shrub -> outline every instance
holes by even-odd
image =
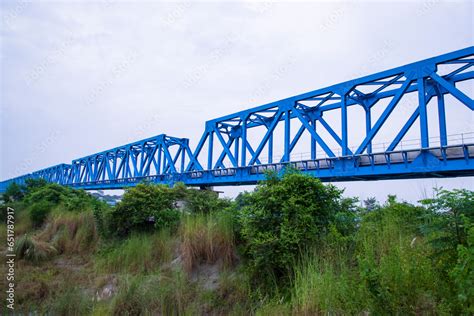
[[[208,190],[204,190],[188,189],[185,198],[187,211],[188,210],[193,213],[210,213],[222,210],[230,205],[230,201],[225,199],[218,198],[218,193]]]
[[[243,208],[241,220],[243,238],[245,242],[244,250],[248,260],[247,266],[255,282],[271,288],[273,283],[285,284],[292,273],[292,269],[300,254],[309,246],[314,245],[318,238],[326,233],[330,223],[334,220],[334,216],[340,209],[340,201],[342,192],[331,185],[325,186],[318,179],[292,172],[287,172],[281,179],[271,175],[268,180],[258,185],[255,191],[250,195],[250,205]]]
[[[31,221],[34,227],[39,227],[42,225],[49,214],[53,206],[54,205],[50,202],[46,200],[40,200],[34,203],[33,203],[29,211]]]
[[[172,190],[167,186],[163,185],[145,184],[138,184],[136,187],[127,189],[122,200],[110,213],[110,231],[120,236],[126,236],[133,232],[151,231],[155,229],[168,228],[172,228],[176,226],[179,220],[179,213],[174,207],[175,197]]]
[[[467,246],[468,232],[470,223],[474,223],[474,192],[465,189],[452,191],[442,190],[437,190],[435,198],[431,199],[426,199],[421,201],[427,208],[431,212],[427,215],[429,222],[424,227],[426,236],[427,234],[438,258],[438,262],[443,265],[442,269],[449,270],[456,262],[458,245]]]
[[[64,201],[66,196],[68,195],[68,191],[72,189],[53,183],[49,183],[43,186],[36,187],[32,190],[26,195],[25,200],[28,204],[31,204],[39,202],[48,202],[54,205],[57,205]]]
[[[14,182],[9,185],[8,186],[2,196],[2,199],[6,202],[13,202],[22,200],[24,196],[24,188],[16,183]]]
[[[473,315],[474,313],[474,225],[471,224],[468,234],[467,246],[462,245],[458,245],[458,260],[456,265],[451,272],[451,276],[454,280],[456,288],[456,297],[463,311],[468,314]]]
[[[45,180],[41,178],[36,178],[38,179],[29,178],[31,179],[26,179],[25,182],[24,190],[26,195],[30,194],[38,189],[39,189],[49,184],[48,183],[46,180]]]
[[[189,215],[185,217],[181,223],[180,231],[181,241],[181,249],[185,268],[189,273],[194,266],[202,262],[213,264],[220,259],[225,266],[229,266],[235,261],[235,248],[232,225],[231,219],[224,214],[200,214],[196,215]]]
[[[67,196],[64,200],[64,205],[67,210],[72,211],[84,211],[94,209],[101,206],[106,203],[98,200],[93,196],[89,194],[83,190],[77,190],[71,189]]]

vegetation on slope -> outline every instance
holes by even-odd
[[[452,314],[469,315],[474,313],[474,192],[466,190],[436,190],[434,198],[422,200],[418,205],[401,202],[391,195],[382,206],[373,198],[360,203],[355,199],[344,198],[341,190],[293,171],[289,171],[280,176],[271,175],[252,192],[241,193],[234,201],[221,199],[213,192],[188,189],[181,184],[171,187],[144,183],[127,190],[121,202],[112,207],[84,192],[36,180],[29,180],[25,186],[11,185],[4,196],[1,215],[4,220],[7,205],[15,208],[17,269],[16,311],[59,315],[222,314],[249,315],[378,314]],[[5,239],[5,225],[1,224],[0,237]],[[184,207],[178,207],[177,201],[184,201]]]

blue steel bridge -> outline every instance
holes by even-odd
[[[138,141],[23,175],[0,183],[0,191],[4,191],[11,182],[22,184],[29,178],[42,178],[48,181],[77,188],[90,189],[114,189],[133,186],[143,181],[170,184],[180,181],[190,186],[208,186],[254,184],[263,179],[267,170],[280,171],[289,165],[324,181],[345,181],[470,176],[474,176],[474,138],[473,119],[474,103],[472,98],[474,71],[474,46],[294,96],[207,121],[200,139],[193,147],[188,138],[173,137],[163,134]],[[464,121],[465,134],[452,135],[448,128],[457,127]],[[392,136],[383,139],[383,144],[376,143],[383,129]],[[415,141],[407,140],[408,135],[416,135]],[[297,148],[305,154],[297,153]]]

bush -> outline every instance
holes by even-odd
[[[2,199],[6,202],[13,202],[22,200],[24,196],[24,188],[16,183],[12,182],[6,189],[2,196]]]
[[[53,206],[54,205],[50,202],[46,200],[41,200],[34,203],[29,210],[30,218],[34,227],[39,227],[42,225],[49,214]]]
[[[458,246],[458,260],[456,265],[451,272],[451,276],[454,280],[457,294],[456,297],[460,305],[462,310],[468,314],[473,315],[474,313],[474,226],[471,224],[468,234],[467,246],[461,245]]]
[[[300,254],[304,252],[306,247],[311,247],[322,236],[327,232],[329,225],[334,219],[335,214],[340,210],[341,191],[330,185],[325,186],[318,179],[292,172],[288,172],[280,179],[273,175],[265,182],[259,184],[254,192],[250,196],[250,205],[243,208],[241,220],[243,238],[245,242],[244,251],[248,261],[247,267],[256,284],[261,284],[268,288],[272,288],[275,283],[282,285],[287,283],[293,267]]]
[[[468,242],[468,231],[471,223],[474,223],[474,192],[465,189],[452,191],[442,190],[437,190],[435,198],[431,199],[426,199],[421,201],[427,208],[430,212],[427,217],[429,222],[424,227],[424,233],[428,236],[437,256],[439,264],[443,265],[442,269],[448,270],[457,262],[457,253],[458,245],[467,246]]]
[[[229,200],[219,198],[217,192],[205,190],[187,189],[185,198],[187,211],[188,210],[193,213],[210,213],[222,210],[231,205]]]
[[[48,202],[54,205],[58,205],[65,200],[68,195],[68,191],[72,189],[53,183],[49,183],[40,187],[36,187],[27,194],[24,201],[28,204],[31,204],[39,202],[44,202],[42,201]]]
[[[133,232],[151,231],[155,229],[170,228],[174,228],[178,223],[180,214],[175,208],[175,197],[172,190],[167,186],[163,185],[145,184],[138,184],[136,187],[127,189],[122,200],[110,213],[110,230],[115,234],[119,236],[126,236]]]
[[[71,189],[68,193],[66,198],[64,200],[64,205],[67,210],[72,211],[86,211],[100,207],[107,203],[99,200],[93,196],[89,194],[83,190],[79,190]]]

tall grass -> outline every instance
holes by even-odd
[[[86,294],[82,289],[71,286],[67,288],[53,300],[48,311],[49,314],[54,315],[59,315],[64,316],[75,315],[79,316],[84,315],[89,315],[92,310],[92,301]]]
[[[18,237],[19,236],[31,231],[33,227],[33,223],[32,222],[29,214],[27,210],[26,210],[22,208],[25,208],[20,206],[19,208],[15,208],[15,233]]]
[[[141,276],[133,276],[127,275],[122,279],[118,294],[116,295],[111,303],[111,310],[112,314],[136,315],[178,315],[187,314],[192,315],[197,313],[197,307],[193,304],[199,297],[198,293],[193,285],[188,283],[185,274],[179,270],[169,271],[169,274],[153,275],[147,277]]]
[[[430,314],[438,312],[445,307],[439,306],[442,302],[443,287],[447,286],[446,282],[434,267],[430,256],[432,252],[430,247],[421,236],[417,236],[416,231],[410,227],[414,220],[408,209],[407,211],[389,207],[380,214],[380,219],[368,217],[362,222],[361,228],[357,235],[357,248],[358,268],[361,282],[365,287],[368,294],[367,299],[374,313]]]
[[[93,214],[90,212],[83,212],[79,213],[67,211],[68,212],[60,212],[51,215],[43,231],[38,235],[38,239],[52,244],[57,249],[59,253],[82,253],[86,252],[91,253],[95,250],[98,240],[98,235]]]
[[[218,260],[222,260],[222,264],[227,267],[233,264],[236,258],[235,253],[235,244],[231,218],[225,214],[195,214],[185,216],[182,220],[179,232],[181,240],[181,249],[183,260],[185,270],[189,272],[199,263],[208,263],[212,264],[217,262]]]
[[[133,235],[127,239],[113,244],[99,254],[96,261],[96,265],[99,271],[110,273],[130,273],[134,274],[145,273],[150,273],[157,270],[162,263],[171,261],[173,253],[174,244],[174,240],[166,229],[153,234]]]
[[[49,259],[54,256],[57,252],[55,248],[45,242],[40,241],[32,237],[27,234],[25,234],[16,241],[14,250],[16,255],[18,259],[25,259],[34,263],[38,263],[45,260]]]
[[[342,314],[359,314],[364,310],[363,293],[358,283],[357,277],[357,273],[352,272],[345,264],[334,262],[330,259],[317,258],[317,255],[308,255],[303,259],[301,264],[295,271],[294,281],[291,291],[291,300],[293,309],[297,314],[310,315],[331,314],[335,315]]]

